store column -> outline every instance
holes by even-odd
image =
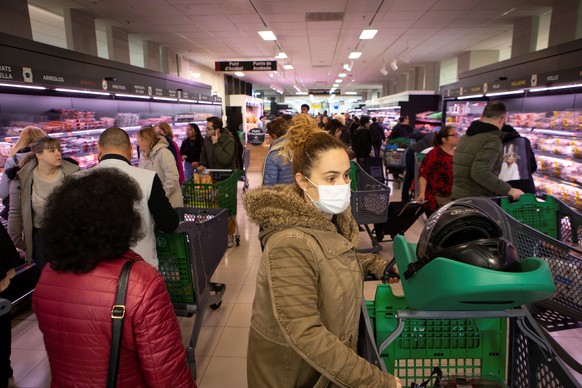
[[[67,45],[68,49],[94,56],[98,56],[97,47],[96,31],[94,17],[83,13],[75,9],[69,8],[63,8]]]
[[[129,44],[128,33],[124,30],[120,28],[114,26],[108,25],[106,30],[107,36],[108,51],[109,59],[119,62],[130,64]]]
[[[571,41],[582,38],[582,0],[562,0],[552,6],[552,11],[548,47],[554,46]]]
[[[0,32],[31,40],[33,39],[29,13],[27,0],[2,0],[2,10],[0,13]]]
[[[511,51],[511,59],[531,52],[535,52],[538,38],[539,22],[539,16],[534,16],[532,17],[524,18],[514,21],[513,26],[513,31]]]
[[[143,41],[144,61],[144,67],[151,70],[157,71],[161,71],[160,54],[160,46],[157,42],[149,41]]]
[[[177,53],[169,47],[163,46],[161,49],[161,71],[164,73],[176,76],[178,76],[178,68]]]

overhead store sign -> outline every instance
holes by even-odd
[[[269,60],[265,60],[261,61],[215,61],[215,71],[277,71],[277,62]]]

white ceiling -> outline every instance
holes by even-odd
[[[272,0],[29,0],[30,4],[61,14],[63,8],[75,8],[111,23],[142,39],[156,41],[197,62],[212,68],[216,60],[272,59],[281,49],[289,58],[279,62],[279,71],[274,77],[274,84],[294,93],[293,84],[308,88],[330,88],[345,63],[349,63],[348,54],[356,49],[364,54],[354,62],[353,68],[340,87],[343,91],[377,87],[389,79],[402,74],[416,66],[453,57],[470,50],[508,50],[511,45],[513,22],[518,19],[550,12],[553,0]],[[383,65],[404,52],[411,60],[409,64],[400,62],[398,71],[384,76],[378,71]],[[339,21],[306,22],[306,13],[338,12],[344,15]],[[247,73],[244,79],[256,86],[269,86],[273,81],[266,72]],[[373,40],[359,40],[360,32],[368,27],[380,30]],[[277,42],[263,41],[256,31],[271,29],[277,37]],[[295,69],[286,71],[281,67],[285,63],[292,64]]]

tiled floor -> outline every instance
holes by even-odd
[[[238,221],[241,243],[239,247],[229,249],[212,280],[228,285],[220,309],[207,311],[196,349],[197,375],[198,386],[202,388],[246,388],[246,354],[252,302],[254,297],[256,278],[261,252],[257,238],[258,228],[247,221],[245,212],[239,200],[238,213]],[[41,334],[34,315],[30,313],[19,316],[13,320],[12,362],[16,387],[38,388],[50,386],[50,369]],[[582,361],[582,328],[557,333],[556,337],[577,360]],[[179,318],[185,345],[189,340],[192,330],[193,318]],[[422,223],[418,222],[406,234],[408,241],[416,241],[422,228]],[[366,299],[373,299],[377,282],[367,282],[365,286]],[[384,249],[381,255],[387,258],[392,258],[391,244],[383,244]],[[249,173],[251,185],[260,181],[259,173]],[[368,236],[362,233],[362,241],[369,243]],[[394,198],[399,198],[399,192],[395,189]],[[582,376],[577,376],[582,382]]]

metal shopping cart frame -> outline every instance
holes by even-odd
[[[195,183],[192,179],[185,182],[182,186],[182,190],[185,206],[197,208],[227,208],[229,217],[234,221],[235,237],[236,245],[240,246],[240,235],[236,224],[236,220],[238,201],[237,202],[238,171],[229,169],[206,169],[205,172],[211,174],[213,179],[213,183]]]
[[[159,264],[158,268],[165,280],[168,291],[177,315],[190,317],[196,315],[190,338],[186,351],[187,360],[190,365],[192,376],[196,377],[195,349],[205,313],[207,308],[216,309],[220,307],[227,285],[219,283],[211,283],[210,280],[227,249],[228,223],[228,209],[176,208],[181,221],[175,233],[156,233],[156,239]]]

